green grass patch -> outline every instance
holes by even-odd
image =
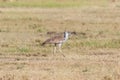
[[[75,3],[59,3],[53,2],[39,3],[25,3],[19,2],[15,2],[11,3],[9,2],[7,3],[0,3],[0,7],[70,7],[77,6],[81,6],[81,4]]]
[[[29,1],[24,2],[26,1],[21,1],[7,2],[0,2],[0,7],[78,7],[85,6],[98,5],[102,5],[106,4],[107,0],[103,0],[99,1],[99,2],[94,0],[90,1],[87,0],[73,1],[72,0],[68,1],[64,0],[66,1],[57,1],[55,0],[45,1],[39,0],[41,1],[31,1],[27,2]]]
[[[79,43],[81,44],[81,46],[95,48],[120,48],[120,40],[108,40],[110,41],[106,40],[108,41],[87,41]]]
[[[90,48],[95,48],[93,49],[98,48],[120,48],[120,40],[119,39],[116,39],[112,40],[91,40],[77,41],[70,41],[64,45],[64,47],[73,48],[73,47],[78,48],[85,48],[83,47]]]
[[[31,51],[28,47],[9,47],[5,49],[2,51],[7,53],[9,52],[10,53],[27,53]]]
[[[30,49],[25,47],[20,47],[22,48],[17,48],[17,51],[22,53],[26,53],[30,51]]]

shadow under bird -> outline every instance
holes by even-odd
[[[70,33],[68,32],[64,32],[64,34],[62,35],[58,35],[50,38],[43,42],[42,45],[43,46],[46,44],[54,44],[53,54],[54,53],[56,53],[57,45],[59,49],[58,48],[59,52],[62,52],[61,47],[64,42],[66,42]]]

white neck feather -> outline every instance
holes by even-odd
[[[68,32],[64,32],[64,36],[65,42],[68,38],[69,34]]]

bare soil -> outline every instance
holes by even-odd
[[[44,32],[50,31],[54,31],[61,32],[66,28],[70,31],[82,32],[86,34],[85,38],[78,37],[74,38],[74,36],[71,38],[69,44],[73,44],[76,39],[78,42],[82,40],[99,40],[99,41],[119,39],[120,37],[119,33],[120,29],[120,22],[119,24],[120,16],[120,11],[118,7],[117,8],[105,7],[107,8],[99,7],[95,7],[91,8],[85,7],[87,8],[75,8],[73,9],[69,8],[61,9],[55,8],[49,9],[29,8],[0,8],[0,22],[1,20],[0,27],[1,30],[0,35],[1,38],[0,45],[0,80],[120,80],[120,51],[119,46],[116,48],[102,47],[104,48],[90,47],[92,46],[84,47],[80,46],[70,45],[70,48],[65,46],[62,54],[66,55],[65,56],[64,58],[61,54],[62,53],[56,53],[54,56],[51,51],[50,53],[50,47],[52,46],[47,46],[44,48],[34,45],[36,44],[35,40],[42,42],[49,37],[44,34],[46,33]],[[27,51],[23,49],[24,52],[20,51],[14,51],[13,47],[14,48],[18,47],[29,47],[31,50],[27,52]],[[41,31],[37,32],[35,28],[37,28],[33,25],[36,24],[43,27],[44,26]],[[32,24],[32,28],[31,30],[31,26]]]

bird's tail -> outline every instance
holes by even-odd
[[[43,46],[45,45],[45,42],[44,42],[40,45]]]

